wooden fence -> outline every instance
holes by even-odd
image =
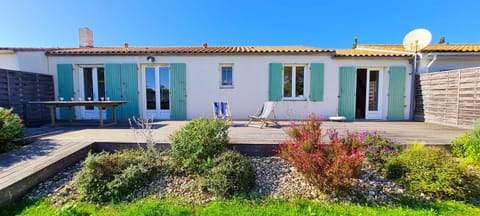
[[[49,121],[49,110],[42,105],[27,104],[30,101],[39,101],[54,100],[54,92],[53,77],[49,75],[18,71],[2,69],[0,69],[0,107],[13,108],[14,112],[18,114],[24,121],[27,126],[37,125]]]
[[[480,119],[480,68],[467,68],[456,70],[423,74],[417,76],[416,88],[417,92],[416,97],[415,118],[422,121],[466,128],[472,128],[475,120]]]

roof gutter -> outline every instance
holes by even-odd
[[[404,52],[406,51],[391,50],[379,49],[365,48],[360,47],[355,49],[359,50],[370,51],[379,52],[394,53],[399,54],[403,54],[412,55],[416,53],[414,52]]]

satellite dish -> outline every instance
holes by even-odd
[[[416,52],[428,46],[431,41],[432,37],[431,32],[426,29],[415,29],[407,34],[404,38],[403,43],[403,47],[407,50]]]

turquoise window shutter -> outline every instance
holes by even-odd
[[[389,74],[389,84],[388,105],[388,109],[387,120],[404,120],[404,112],[405,90],[406,67],[401,66],[397,67],[390,67]]]
[[[58,64],[57,67],[57,75],[58,93],[58,97],[62,97],[66,100],[70,100],[70,98],[74,97],[73,80],[73,68],[72,64]],[[68,109],[66,108],[60,108],[60,119],[65,120],[67,120],[69,117]]]
[[[182,63],[174,63],[170,65],[171,81],[171,120],[185,120],[186,118],[186,64]]]
[[[110,100],[122,100],[121,83],[121,65],[119,64],[105,64],[105,96],[110,98]],[[119,117],[121,116],[122,112],[122,107],[126,104],[118,106],[117,109],[117,118],[120,119]],[[112,114],[113,116],[111,109],[107,109],[107,118],[112,121]]]
[[[121,64],[121,86],[122,100],[129,102],[122,105],[122,115],[118,116],[120,120],[128,120],[128,118],[132,118],[133,116],[137,117],[139,116],[138,85],[138,71],[137,64]]]
[[[355,114],[356,92],[356,67],[340,67],[339,76],[339,96],[338,113],[340,116],[344,116],[348,120],[355,120]]]
[[[280,63],[270,63],[269,66],[269,101],[281,101],[282,97],[282,77],[283,65]]]
[[[324,89],[324,64],[322,63],[311,63],[310,70],[310,101],[323,101]]]

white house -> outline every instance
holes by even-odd
[[[412,118],[412,85],[415,69],[420,73],[473,66],[480,66],[479,60],[480,45],[431,45],[417,54],[418,65],[414,66],[414,53],[406,52],[401,45],[360,45],[355,49],[334,50],[300,46],[208,46],[206,43],[197,47],[130,47],[126,44],[120,47],[93,47],[93,40],[79,48],[33,49],[21,48],[0,48],[0,68],[44,73],[54,75],[56,98],[89,100],[124,100],[129,102],[118,108],[119,118],[126,119],[132,116],[148,116],[158,119],[168,119],[179,120],[212,116],[212,101],[229,101],[233,119],[247,119],[264,101],[275,101],[275,109],[278,119],[303,119],[311,112],[326,118],[338,115],[344,116],[349,120],[361,119],[406,120]],[[80,119],[98,118],[97,110],[92,107],[75,107],[75,118]],[[59,112],[59,118],[66,118],[67,112],[63,110]],[[111,113],[107,110],[107,118],[111,118]]]

